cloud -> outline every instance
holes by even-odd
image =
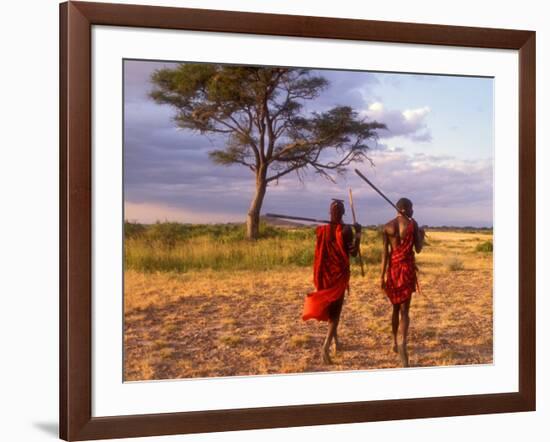
[[[400,149],[389,148],[372,152],[374,168],[367,164],[353,166],[359,169],[377,185],[391,200],[396,201],[402,197],[408,197],[414,202],[415,214],[420,224],[466,226],[493,226],[493,164],[491,159],[473,161],[461,160],[449,155],[435,154],[412,154]],[[328,213],[328,205],[331,198],[341,198],[347,200],[347,189],[352,187],[360,222],[366,224],[378,224],[386,222],[395,215],[394,209],[351,171],[346,176],[337,178],[337,185],[311,175],[300,185],[293,177],[282,181],[280,186],[270,188],[266,200],[265,211],[301,214],[305,216],[326,217]]]
[[[208,137],[176,128],[172,120],[173,110],[156,104],[147,98],[148,80],[151,70],[161,64],[134,63],[137,70],[129,64],[125,70],[126,78],[124,165],[124,184],[126,219],[150,222],[165,219],[184,222],[230,222],[243,221],[254,192],[254,175],[242,166],[225,167],[213,164],[207,153],[224,144],[224,138],[214,136]],[[431,108],[425,107],[401,111],[385,109],[381,99],[366,106],[364,90],[378,82],[376,75],[354,76],[344,72],[323,71],[332,85],[314,106],[320,110],[339,104],[350,104],[364,110],[364,115],[387,124],[389,130],[380,132],[382,141],[370,151],[375,167],[366,163],[356,165],[395,201],[403,195],[413,199],[419,223],[434,225],[492,225],[492,160],[464,161],[445,154],[444,146],[430,146],[430,154],[412,153],[401,147],[393,137],[401,136],[414,141],[431,141],[431,134],[426,122]],[[367,224],[383,223],[394,216],[394,210],[351,172],[333,184],[310,172],[302,183],[292,173],[269,187],[262,212],[278,212],[322,218],[327,217],[330,198],[347,198],[348,187],[353,187],[360,222]]]
[[[458,159],[448,155],[409,154],[403,151],[393,151],[389,149],[372,153],[375,167],[364,170],[367,176],[395,202],[401,197],[408,197],[413,201],[419,222],[434,225],[464,225],[491,226],[493,205],[493,159],[471,161]],[[370,189],[357,182],[356,186],[360,186],[361,190],[358,194],[360,198],[367,198],[362,202],[370,208],[373,203],[381,210],[389,215],[393,212],[387,207],[379,206],[372,198],[378,198]]]
[[[410,154],[400,149],[389,149],[372,152],[374,168],[367,164],[354,165],[362,171],[394,201],[403,196],[412,198],[415,208],[415,215],[421,224],[438,225],[467,225],[492,226],[492,160],[464,161],[445,155]],[[126,218],[146,222],[152,222],[164,219],[185,222],[234,222],[243,220],[254,191],[254,181],[252,176],[239,166],[225,167],[214,165],[205,157],[191,161],[158,161],[152,173],[150,164],[142,163],[139,169],[142,180],[126,184]],[[347,198],[347,189],[353,187],[360,222],[367,224],[377,224],[385,222],[394,216],[394,210],[354,174],[350,171],[346,176],[338,177],[336,185],[310,172],[302,183],[293,174],[281,179],[278,185],[271,185],[268,190],[262,211],[325,218],[328,214],[328,208],[331,198]]]
[[[185,208],[169,206],[165,204],[125,202],[124,209],[124,214],[125,220],[133,222],[138,221],[144,223],[152,223],[166,221],[188,223],[216,223],[239,222],[244,222],[245,217],[242,213],[233,215],[229,215],[225,212],[203,211],[190,210]]]
[[[380,82],[376,75],[368,72],[356,72],[321,70],[313,70],[311,75],[318,75],[323,77],[329,81],[329,87],[319,97],[305,104],[306,111],[316,110],[319,111],[324,111],[335,106],[344,105],[359,109],[364,108],[367,103],[367,99],[374,89]]]
[[[402,136],[418,142],[428,142],[432,141],[432,135],[426,123],[426,119],[431,109],[427,106],[415,109],[397,110],[387,110],[382,102],[377,101],[370,104],[366,110],[362,111],[362,114],[370,119],[386,124],[387,130],[378,131],[380,138],[390,138],[398,136]]]

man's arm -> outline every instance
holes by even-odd
[[[354,230],[355,232],[353,244],[350,250],[350,254],[355,258],[358,254],[360,249],[360,245],[362,229],[361,225],[355,222],[354,226]]]
[[[415,245],[414,243],[416,253],[420,253],[422,250],[424,243],[425,232],[424,229],[420,228],[415,220],[413,220],[414,224],[414,233]]]
[[[382,257],[381,274],[380,285],[382,289],[385,289],[386,283],[386,278],[385,278],[388,261],[389,251],[389,245],[388,234],[386,230],[386,225],[383,229],[382,234],[383,245],[382,250]]]
[[[361,226],[357,224],[354,225],[355,231],[355,236],[352,229],[348,226],[345,227],[343,232],[345,245],[349,253],[352,257],[356,257],[358,253],[360,244],[361,234]]]

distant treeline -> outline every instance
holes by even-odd
[[[196,224],[173,222],[162,222],[158,221],[152,224],[146,224],[129,221],[125,221],[125,234],[126,238],[130,238],[145,234],[149,236],[157,236],[165,238],[175,238],[184,239],[204,235],[211,235],[218,237],[237,239],[245,239],[245,223]],[[317,225],[311,225],[277,220],[273,222],[266,218],[262,217],[261,226],[260,230],[263,238],[268,237],[286,236],[290,230],[291,235],[301,234],[299,232],[313,231]],[[493,233],[493,227],[457,226],[438,226],[422,225],[422,228],[439,231],[455,231],[467,233]],[[371,224],[362,227],[364,228],[376,231],[381,229],[382,225]]]
[[[157,240],[169,245],[177,241],[189,240],[194,238],[207,236],[218,240],[222,243],[246,240],[246,228],[244,223],[206,224],[194,224],[171,222],[159,222],[152,224],[144,224],[126,221],[124,233],[127,239],[132,239],[139,238],[153,241]],[[275,238],[306,239],[314,237],[314,226],[300,226],[286,227],[273,226],[263,222],[260,225],[261,238]]]
[[[445,225],[441,226],[437,226],[423,225],[424,228],[433,230],[442,231],[456,231],[468,233],[475,233],[480,232],[493,233],[493,227],[486,227],[464,226],[447,226]]]

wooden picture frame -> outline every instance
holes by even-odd
[[[81,440],[330,424],[526,411],[535,410],[535,243],[535,32],[524,31],[313,17],[82,2],[68,2],[60,5],[60,437],[66,440]],[[283,36],[507,49],[519,51],[519,299],[519,391],[506,393],[340,403],[105,417],[92,417],[92,258],[92,248],[91,39],[92,25],[103,25],[273,35]]]

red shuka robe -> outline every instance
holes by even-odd
[[[328,321],[329,317],[328,310],[330,304],[338,300],[344,295],[345,291],[348,287],[350,277],[349,262],[349,257],[345,244],[342,225],[324,225],[317,227],[316,232],[317,239],[315,251],[314,270],[314,284],[316,288],[315,292],[309,293],[306,297],[302,316],[302,320],[315,319],[322,321]],[[335,230],[331,236],[331,228]]]
[[[388,264],[386,286],[385,291],[392,304],[399,304],[408,300],[416,290],[417,281],[414,249],[414,224],[411,220],[407,227],[405,235],[402,239],[400,245],[391,251]]]

